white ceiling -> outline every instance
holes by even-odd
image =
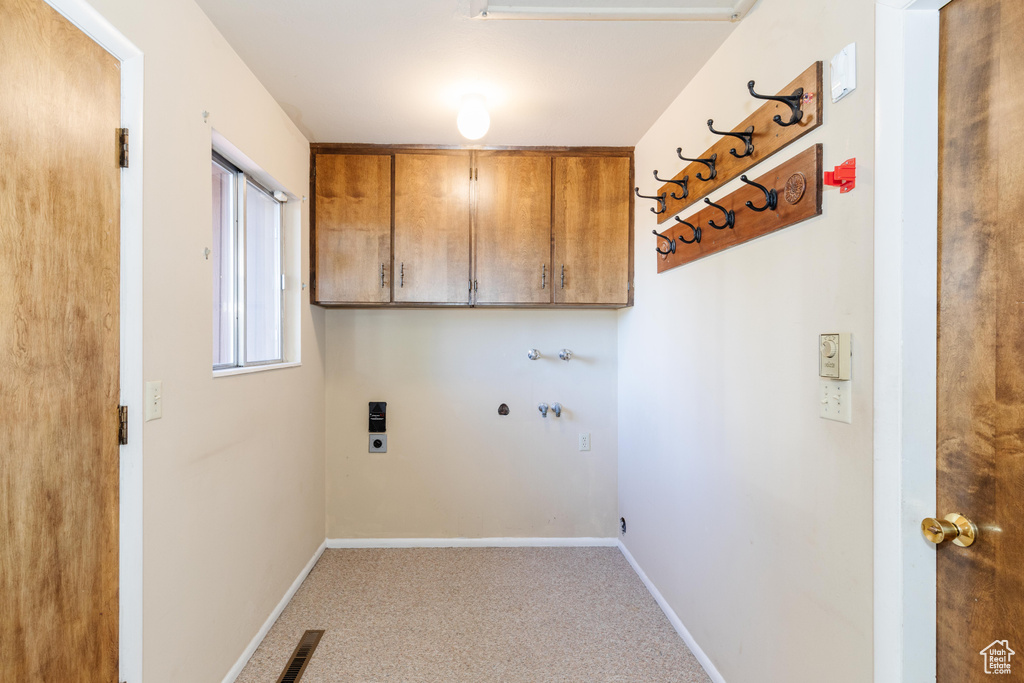
[[[196,0],[209,17],[310,141],[458,145],[471,144],[456,131],[455,122],[460,96],[471,89],[485,94],[491,114],[491,129],[477,145],[574,145],[633,146],[735,27],[730,22],[506,21],[471,19],[469,0]],[[559,6],[651,6],[649,0],[558,0]],[[659,0],[657,6],[732,6],[736,0]],[[518,1],[536,7],[553,0]]]

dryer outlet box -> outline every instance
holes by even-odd
[[[387,453],[387,434],[369,434],[369,453]]]

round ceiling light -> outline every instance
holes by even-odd
[[[468,139],[476,140],[484,136],[489,129],[490,119],[489,114],[486,108],[483,96],[478,94],[471,94],[463,97],[457,120],[457,127],[461,134]]]

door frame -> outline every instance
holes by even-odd
[[[874,683],[915,683],[935,680],[936,567],[934,547],[919,534],[920,519],[936,515],[936,407],[937,311],[939,10],[951,0],[876,0],[875,71],[874,361]]]
[[[52,7],[121,62],[121,125],[130,131],[129,168],[121,170],[120,245],[120,403],[129,407],[129,444],[120,447],[119,518],[119,680],[129,683],[142,683],[143,525],[142,413],[143,403],[143,275],[143,53],[85,0],[44,0]]]

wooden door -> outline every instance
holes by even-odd
[[[551,156],[519,153],[477,153],[476,170],[476,216],[474,228],[475,280],[475,301],[479,304],[542,304],[551,302],[553,276],[551,269]]]
[[[629,157],[557,157],[554,161],[554,203],[553,232],[555,276],[554,301],[563,304],[627,304],[629,299],[631,194],[630,163]]]
[[[454,153],[395,154],[395,215],[394,243],[397,274],[394,301],[399,302],[468,304],[470,296],[470,154],[466,152]]]
[[[385,303],[391,300],[391,156],[387,154],[317,154],[315,160],[315,212],[313,228],[313,302],[318,303]]]
[[[120,63],[41,0],[5,0],[0,3],[0,421],[0,681],[116,682],[118,673],[119,315],[120,173],[115,135],[120,123]]]
[[[984,668],[999,657],[997,650],[1012,650],[1010,681],[1024,676],[1024,277],[1024,136],[1020,118],[1024,105],[1024,53],[1019,44],[1024,31],[1024,4],[1017,0],[955,0],[940,12],[940,67],[939,286],[937,442],[937,499],[939,516],[959,512],[979,526],[978,540],[966,549],[946,542],[937,548],[937,682],[962,683],[993,680]]]

